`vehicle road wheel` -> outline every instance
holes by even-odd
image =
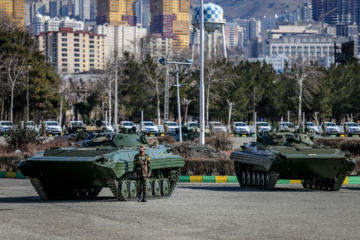
[[[147,180],[146,182],[147,190],[146,195],[147,197],[151,197],[152,195],[152,185],[150,180]]]
[[[129,195],[131,198],[135,198],[137,195],[137,185],[135,181],[129,181]]]
[[[161,196],[161,182],[157,179],[156,178],[153,182],[153,195],[156,196]]]
[[[168,179],[166,178],[162,180],[161,185],[161,192],[163,196],[167,196],[169,195],[170,187],[170,183]]]
[[[259,187],[262,188],[266,187],[265,186],[265,175],[266,174],[262,173],[260,175],[260,183]]]
[[[256,173],[255,172],[251,172],[251,184],[249,184],[253,187],[257,186],[256,185]]]
[[[260,187],[260,184],[261,180],[260,173],[256,173],[256,180],[255,185],[256,187]]]
[[[246,182],[246,171],[242,171],[241,174],[241,183],[243,187],[247,185]]]
[[[246,186],[251,186],[251,173],[250,172],[246,172]]]
[[[265,187],[267,187],[269,185],[270,181],[269,173],[266,173],[265,176]]]
[[[122,181],[120,184],[120,193],[125,200],[127,200],[129,196],[129,187],[127,181]]]

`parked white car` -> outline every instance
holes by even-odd
[[[194,122],[186,122],[185,125],[187,127],[193,128],[191,127],[199,128],[200,126],[198,122],[192,121]]]
[[[58,122],[56,121],[45,121],[45,130],[47,134],[60,135],[62,134],[62,129]]]
[[[271,126],[266,122],[258,122],[257,121],[256,126],[259,129],[256,131],[259,131],[259,133],[263,133],[267,132],[271,130]]]
[[[340,136],[341,132],[340,129],[335,123],[331,122],[322,122],[320,126],[323,130],[324,132],[324,123],[325,125],[325,135],[335,135]]]
[[[226,134],[227,130],[225,126],[220,123],[222,122],[218,122],[212,121],[214,122],[209,122],[208,128],[209,127],[211,130],[211,125],[215,126],[214,127],[214,132],[225,132]]]
[[[1,136],[5,134],[9,134],[10,132],[14,127],[15,126],[11,123],[13,122],[7,121],[0,121],[0,136]]]
[[[314,123],[310,122],[306,122],[305,124],[305,128],[307,131],[308,132],[312,132],[316,134],[319,134],[320,133],[318,128]]]
[[[106,127],[106,131],[109,132],[114,132],[114,129],[113,128],[108,122],[102,121],[103,125],[103,127]]]
[[[155,122],[149,121],[143,121],[143,127],[142,125],[141,130],[145,132],[147,134],[154,134],[158,136],[159,134],[160,136],[159,128],[153,123]]]
[[[172,121],[166,121],[166,122],[165,121],[163,125],[165,130],[165,122],[166,124],[167,122],[168,129],[168,133],[170,133],[175,134],[178,130],[179,132],[179,126],[176,122]]]
[[[132,130],[133,127],[136,127],[134,123],[131,121],[121,121],[119,125],[116,125],[115,124],[114,129],[116,132],[120,132],[120,128],[125,128],[129,130]]]
[[[26,121],[28,122],[22,121],[21,123],[24,128],[25,126],[25,122],[26,124],[26,126],[27,130],[39,132],[39,128],[37,127],[33,121]]]
[[[343,125],[344,130],[344,134],[346,134],[348,136],[356,135],[360,135],[360,127],[357,123],[353,122],[345,122]]]
[[[251,133],[250,130],[249,126],[248,126],[243,122],[233,122],[234,133],[237,134],[250,136]]]

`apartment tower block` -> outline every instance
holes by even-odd
[[[130,26],[136,26],[137,21],[136,20],[136,5],[133,3],[137,0],[97,0],[97,17],[96,19],[97,25],[103,25],[106,23],[117,26],[122,25],[128,24]]]
[[[190,0],[150,0],[151,24],[151,33],[156,34],[161,34],[161,38],[173,38],[172,45],[175,50],[182,50],[189,47],[190,35],[190,21],[189,17],[190,7]]]

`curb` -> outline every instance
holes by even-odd
[[[238,183],[236,176],[214,176],[188,175],[181,175],[179,179],[179,182],[183,182],[204,183]],[[26,177],[19,172],[0,172],[0,178],[14,178],[25,179],[28,177]],[[355,185],[360,184],[360,177],[358,176],[350,176],[346,178],[343,184],[344,185]],[[291,180],[282,179],[278,180],[277,184],[301,184],[301,180]]]
[[[199,176],[194,175],[188,176],[190,175],[181,175],[179,181],[180,182],[184,182],[205,183],[238,183],[236,176],[203,176],[199,175]],[[343,184],[344,185],[353,185],[360,184],[360,177],[358,176],[350,176],[346,178]],[[301,180],[291,180],[282,179],[278,180],[277,184],[301,184]]]

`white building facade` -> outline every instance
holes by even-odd
[[[106,24],[104,25],[97,25],[95,30],[97,34],[106,35],[107,47],[106,51],[106,55],[108,58],[113,57],[116,51],[121,56],[126,51],[135,54],[139,51],[140,38],[146,37],[147,33],[146,28],[143,28],[141,24],[139,24],[136,26],[129,26],[128,24],[121,26],[115,26]]]
[[[80,21],[76,21],[75,19],[70,19],[69,17],[61,18],[56,17],[52,18],[48,16],[43,16],[39,13],[34,16],[34,20],[32,24],[33,34],[34,35],[38,35],[42,32],[47,31],[59,31],[59,27],[73,28],[74,31],[84,30],[84,22]]]

